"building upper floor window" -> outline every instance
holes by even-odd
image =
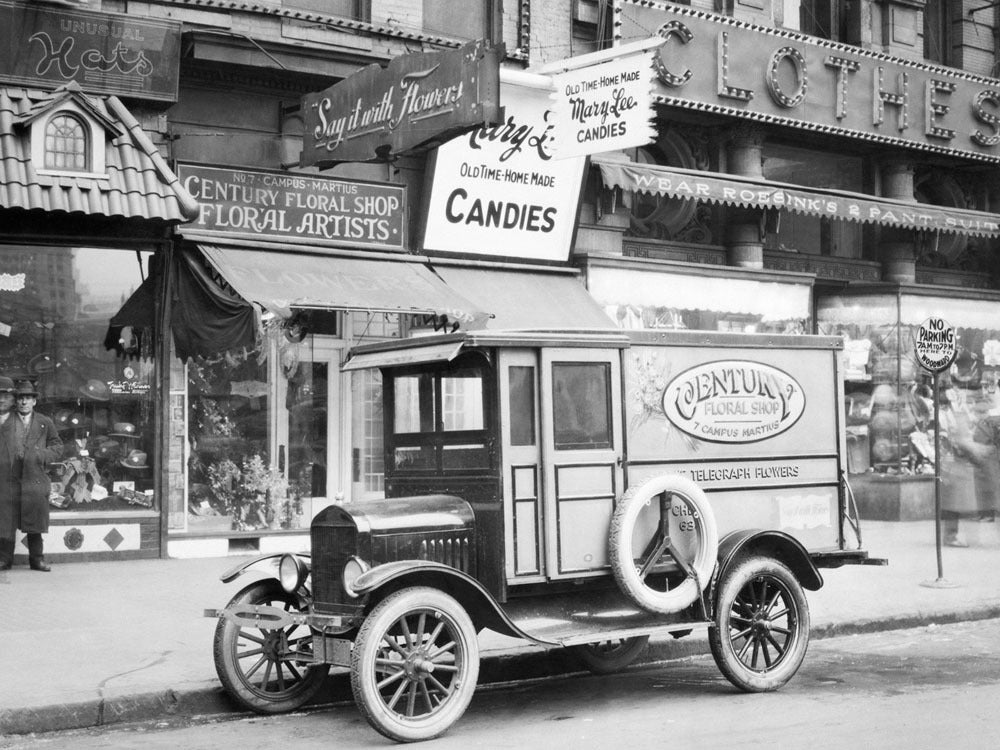
[[[45,126],[44,141],[44,165],[46,169],[72,171],[90,171],[89,156],[91,150],[89,142],[89,129],[77,115],[68,113],[59,113],[49,119]]]
[[[498,0],[467,0],[461,3],[461,10],[457,11],[455,0],[423,0],[423,30],[427,34],[466,40],[480,39],[495,40],[498,36],[499,21],[494,17],[499,6]]]
[[[949,6],[952,5],[946,0],[926,0],[923,16],[923,54],[926,59],[943,64],[951,64],[951,58],[950,51],[951,43]]]

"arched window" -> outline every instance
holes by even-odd
[[[89,142],[90,130],[76,114],[60,113],[51,118],[46,124],[45,130],[44,163],[45,169],[59,170],[90,171],[90,146]]]

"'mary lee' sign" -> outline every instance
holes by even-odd
[[[1000,88],[995,80],[948,68],[909,61],[780,29],[766,28],[680,6],[646,0],[619,0],[620,40],[625,41],[648,37],[652,29],[665,40],[658,53],[658,80],[653,96],[668,105],[720,113],[940,153],[956,154],[986,161],[1000,161]]]

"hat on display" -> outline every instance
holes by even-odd
[[[138,437],[137,431],[134,424],[121,422],[117,422],[113,424],[113,429],[109,434],[110,436],[130,438],[134,438]]]
[[[58,430],[63,430],[68,429],[72,426],[71,419],[72,412],[68,409],[58,409],[52,418]]]
[[[102,440],[99,440],[94,452],[98,458],[107,458],[116,453],[119,447],[119,443],[115,441],[106,438]]]
[[[11,378],[4,376],[0,376],[0,393],[8,393],[13,394],[15,386],[13,381]]]
[[[128,456],[120,461],[120,464],[126,468],[133,469],[141,469],[148,468],[146,463],[147,455],[145,452],[138,450],[133,450],[129,452]]]
[[[79,389],[80,393],[93,399],[101,401],[107,401],[110,397],[110,390],[106,382],[95,379],[89,379],[86,384]]]
[[[15,397],[24,396],[31,396],[37,398],[39,394],[34,385],[30,381],[24,380],[18,383],[14,391]]]
[[[28,367],[29,372],[36,374],[40,374],[52,372],[56,367],[55,363],[48,354],[39,354],[29,360]]]

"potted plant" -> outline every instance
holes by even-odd
[[[235,530],[253,530],[267,527],[279,521],[279,515],[276,511],[283,499],[287,499],[288,483],[283,475],[269,466],[258,453],[244,458],[239,464],[230,459],[223,459],[209,466],[208,471],[210,488],[232,519],[232,525]]]

